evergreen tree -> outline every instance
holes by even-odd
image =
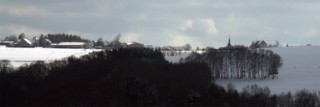
[[[20,33],[22,34],[19,34],[18,39],[22,39],[26,38],[25,34],[24,33]]]
[[[18,38],[14,35],[9,35],[11,36],[6,36],[4,40],[7,41],[12,41],[17,42],[18,40]]]
[[[101,38],[98,38],[96,44],[95,42],[95,46],[99,46],[103,47],[104,45],[104,43],[103,38],[99,37]]]

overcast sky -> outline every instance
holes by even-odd
[[[6,36],[11,35],[17,35],[24,32],[28,37],[39,36],[40,34],[57,33],[65,33],[76,34],[84,38],[95,40],[101,36],[105,40],[111,40],[119,33],[122,35],[120,40],[124,42],[130,42],[135,41],[150,45],[162,46],[167,45],[183,45],[189,42],[194,48],[197,46],[203,47],[208,46],[216,47],[225,46],[229,37],[231,38],[232,44],[242,44],[247,45],[256,40],[264,40],[268,43],[273,43],[278,40],[281,44],[298,45],[306,45],[304,44],[320,45],[320,0],[217,0],[0,0],[0,40]]]

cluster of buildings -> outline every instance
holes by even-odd
[[[180,51],[191,50],[191,46],[188,44],[184,46],[168,46],[158,47],[154,47],[151,45],[145,45],[141,43],[135,42],[126,43],[122,42],[119,42],[119,40],[115,40],[111,42],[100,45],[96,45],[96,42],[92,41],[86,42],[66,42],[54,43],[52,42],[48,39],[44,38],[40,39],[35,37],[33,39],[29,39],[24,37],[25,38],[20,38],[17,40],[12,41],[8,40],[0,40],[0,45],[8,47],[37,47],[56,48],[87,48],[106,49],[125,48],[146,48],[159,49],[162,51]]]
[[[0,41],[0,45],[2,45],[8,47],[40,47],[57,48],[97,48],[102,49],[117,48],[121,48],[119,47],[126,48],[141,48],[145,47],[144,44],[136,42],[128,43],[110,43],[109,45],[103,46],[96,46],[92,43],[84,42],[68,42],[52,43],[49,39],[45,39],[41,41],[38,39],[32,39],[32,40],[25,38],[23,38],[16,41],[6,41],[2,40]]]
[[[40,44],[40,41],[37,39],[32,39],[32,40],[25,38],[21,38],[23,39],[20,39],[16,41],[0,41],[0,45],[3,45],[7,47],[39,47],[37,46],[43,47],[60,48],[84,48],[88,47],[88,44],[84,42],[67,42],[53,43],[48,39],[44,39]]]
[[[33,42],[26,38],[22,38],[24,39],[20,39],[17,41],[0,41],[0,45],[3,45],[9,47],[32,47],[33,46]]]

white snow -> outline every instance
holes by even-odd
[[[181,62],[180,61],[180,59],[187,57],[190,53],[194,52],[202,54],[200,53],[204,53],[205,52],[200,50],[198,51],[180,51],[181,54],[182,53],[181,55],[169,56],[165,56],[165,59],[170,62],[175,63]],[[174,52],[178,53],[180,52],[179,51],[174,51]]]
[[[85,43],[83,42],[60,42],[62,43],[58,43],[58,45],[85,45]]]
[[[274,79],[259,80],[245,79],[216,79],[216,83],[226,87],[229,83],[233,84],[240,92],[246,86],[256,84],[262,87],[268,86],[273,94],[290,91],[295,92],[299,90],[306,89],[310,91],[320,91],[320,46],[297,46],[295,47],[290,47],[272,48],[268,48],[281,56],[283,61],[283,65],[279,71],[278,78]],[[166,59],[172,62],[177,62],[181,58],[187,57],[186,53],[185,55],[178,56],[166,57]]]
[[[302,46],[298,47],[292,47],[272,48],[268,48],[270,49],[281,56],[283,61],[283,65],[281,69],[280,67],[279,73],[277,79],[257,80],[244,80],[246,79],[238,80],[230,80],[220,79],[216,80],[216,83],[221,85],[225,87],[230,83],[234,84],[236,88],[240,91],[242,91],[242,88],[248,85],[251,85],[256,84],[263,87],[267,85],[270,89],[272,93],[278,93],[292,91],[290,92],[295,92],[299,90],[306,89],[310,91],[320,91],[320,46]]]
[[[79,57],[83,55],[87,54],[94,51],[101,51],[98,49],[76,49],[56,48],[12,48],[1,46],[0,49],[0,60],[2,60],[6,59],[11,61],[11,63],[14,67],[18,67],[22,65],[27,63],[28,64],[32,62],[37,61],[39,60],[48,62],[53,60],[65,58],[71,56]]]
[[[25,38],[22,39],[28,43],[28,44],[32,44],[33,43],[29,40]]]
[[[169,61],[170,62],[174,63],[178,63],[180,60],[181,59],[186,57],[191,53],[185,53],[185,54],[174,56],[165,56],[165,59]]]

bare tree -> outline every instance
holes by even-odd
[[[121,46],[120,40],[121,34],[118,34],[110,44],[112,48],[120,48]]]

